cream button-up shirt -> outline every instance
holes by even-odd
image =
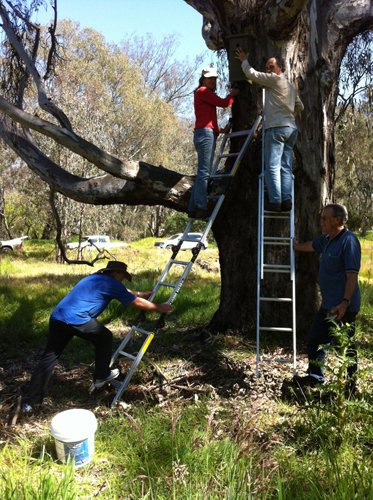
[[[265,102],[265,129],[288,126],[296,129],[294,114],[302,111],[304,107],[293,86],[288,81],[283,72],[279,75],[272,73],[259,72],[252,68],[247,60],[242,62],[242,69],[247,79],[266,87]]]

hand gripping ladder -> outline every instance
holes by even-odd
[[[209,195],[208,199],[216,202],[210,218],[206,219],[206,225],[200,240],[195,240],[198,243],[196,247],[192,249],[192,257],[189,261],[181,260],[176,258],[180,250],[183,241],[191,242],[195,241],[187,236],[190,230],[194,220],[190,218],[181,239],[177,245],[173,247],[171,257],[154,288],[150,297],[149,301],[153,302],[160,290],[164,291],[164,287],[170,289],[171,293],[167,301],[170,305],[174,302],[183,284],[206,241],[208,234],[225,198],[226,193],[237,170],[242,158],[253,138],[262,118],[259,115],[252,128],[248,130],[230,133],[224,135],[220,148],[212,169],[211,182],[223,178],[227,179],[222,194],[213,195]],[[112,403],[111,408],[121,398],[141,360],[158,330],[164,326],[164,314],[161,314],[153,329],[150,331],[140,328],[138,325],[144,321],[145,315],[143,310],[134,324],[131,328],[111,358],[111,367],[117,359],[121,357],[132,360],[132,364],[123,382],[116,380],[110,381],[110,384],[117,389],[117,393]],[[247,136],[241,150],[237,153],[224,153],[226,141],[231,138],[241,137],[239,136]],[[136,355],[125,352],[125,348],[135,334],[141,334],[144,338],[142,346]],[[176,283],[167,282],[167,277],[175,266],[181,266],[183,270],[181,275]],[[236,158],[230,172],[226,172],[222,168],[219,172],[219,165],[222,160],[233,157]],[[93,383],[89,390],[91,393],[94,389]]]
[[[292,195],[293,207],[290,212],[275,212],[264,210],[264,201],[266,191],[264,177],[264,133],[265,135],[264,118],[265,92],[263,89],[263,115],[262,138],[262,171],[259,177],[258,218],[258,241],[257,272],[257,340],[256,367],[256,375],[259,376],[259,365],[260,361],[268,362],[293,363],[293,373],[295,376],[296,370],[296,320],[295,297],[295,269],[294,252],[292,245],[294,234],[294,176],[292,176]],[[291,332],[293,343],[293,354],[292,358],[266,358],[260,356],[260,333],[265,331],[270,332]],[[263,326],[264,319],[261,310],[261,306],[264,302],[281,303],[290,303],[292,310],[290,321],[291,326],[285,327]],[[274,273],[283,273],[287,279],[290,278],[291,297],[265,297],[261,295],[261,285],[265,275],[269,276]],[[278,264],[270,264],[265,262],[265,246],[268,248],[288,247],[289,251],[289,262]],[[266,231],[266,222],[277,221],[276,227],[283,222],[288,221],[289,231],[289,235],[284,237],[279,237],[272,235],[268,235]],[[284,316],[288,313],[284,312]]]

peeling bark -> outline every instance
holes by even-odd
[[[6,144],[21,158],[25,161],[30,168],[54,190],[79,202],[97,205],[121,204],[134,205],[144,204],[151,205],[162,205],[182,211],[186,211],[193,181],[191,177],[182,175],[160,166],[155,166],[142,162],[130,162],[132,170],[139,175],[127,176],[138,183],[130,182],[111,175],[103,175],[87,179],[72,174],[63,169],[40,151],[31,140],[31,135],[27,133],[27,138],[10,130],[3,119],[0,123],[0,135]]]

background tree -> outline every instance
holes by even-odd
[[[81,29],[78,23],[63,20],[58,27],[58,43],[60,56],[56,66],[56,76],[47,82],[49,95],[71,118],[74,125],[86,139],[115,154],[120,152],[127,158],[146,157],[150,162],[161,158],[164,166],[176,161],[180,170],[190,170],[191,120],[180,120],[176,115],[176,105],[167,103],[153,88],[152,84],[148,87],[140,72],[140,64],[120,48],[106,43],[102,35],[91,29]],[[106,206],[86,205],[56,194],[55,201],[62,223],[62,236],[64,240],[75,234],[81,235],[104,232],[113,237],[129,241],[148,235],[159,236],[161,224],[169,210],[159,206],[154,207],[138,206],[125,208],[120,205]],[[14,166],[9,165],[9,179],[14,181],[8,185],[8,199],[13,198],[17,211],[8,203],[8,216],[18,217],[16,231],[39,237],[50,237],[52,228],[50,219],[49,192],[44,183],[27,169],[24,164],[18,161],[17,176],[11,175]],[[84,177],[92,177],[99,174],[99,169],[80,156],[76,155],[41,134],[35,134],[34,141],[51,159],[71,173]],[[44,115],[36,110],[33,89],[25,91],[25,105],[40,116]],[[40,215],[25,227],[25,221],[20,212],[31,214],[30,203],[34,206],[34,211]],[[48,59],[47,40],[41,35],[41,43],[45,51],[40,58],[41,64]],[[174,43],[173,39],[166,39],[160,45],[165,51],[169,43]],[[174,65],[170,64],[173,73],[182,81],[182,76]],[[162,74],[158,83],[162,85]]]
[[[295,175],[297,236],[301,241],[318,235],[318,214],[323,204],[333,199],[334,167],[334,115],[338,92],[338,81],[341,63],[348,44],[360,33],[371,29],[373,24],[371,0],[322,1],[316,0],[226,0],[185,0],[203,15],[203,35],[209,48],[214,50],[226,47],[228,36],[246,31],[255,35],[255,66],[260,69],[269,55],[280,52],[285,60],[285,68],[291,81],[300,93],[305,109],[299,124],[300,136],[295,152]],[[24,21],[29,13],[25,8],[26,2],[17,2],[17,10],[13,9],[14,3],[0,1],[0,13],[5,39],[3,58],[3,95],[0,99],[1,121],[0,133],[3,139],[52,189],[81,202],[92,204],[162,205],[181,211],[186,211],[192,180],[175,171],[178,166],[173,163],[173,170],[155,166],[134,156],[127,158],[87,141],[62,109],[48,95],[47,88],[36,67],[37,29]],[[260,168],[259,156],[252,153],[246,164],[241,167],[224,206],[214,226],[214,234],[219,245],[222,276],[221,303],[212,323],[216,328],[246,331],[253,325],[255,316],[256,236],[257,178]],[[44,134],[106,173],[91,178],[71,174],[41,151],[34,142],[30,130]],[[298,300],[298,316],[306,322],[312,317],[317,291],[316,283],[317,260],[311,256],[300,259],[298,276],[302,281],[302,295],[307,301]],[[233,107],[235,128],[245,129],[260,111],[260,91],[254,84],[236,100]],[[49,115],[45,120],[23,110],[22,85],[29,75],[36,86],[38,106]],[[142,153],[138,147],[133,150]]]
[[[161,42],[157,42],[152,34],[148,33],[146,37],[129,37],[122,45],[122,49],[133,63],[138,66],[142,75],[144,86],[147,92],[155,93],[161,97],[168,103],[173,103],[177,109],[181,111],[185,114],[185,108],[188,107],[190,113],[193,113],[193,106],[192,89],[195,84],[195,76],[196,72],[203,61],[204,55],[200,55],[195,57],[191,64],[188,59],[180,61],[175,58],[176,51],[179,46],[178,35],[176,34],[165,36]]]
[[[347,48],[342,62],[339,83],[338,107],[335,117],[335,123],[340,119],[349,107],[354,107],[355,103],[365,96],[369,94],[373,85],[373,31],[365,31],[354,38]]]
[[[373,226],[373,166],[372,162],[373,140],[373,117],[371,108],[368,99],[346,111],[336,127],[336,195],[337,199],[346,204],[349,212],[349,229],[362,232],[363,237]]]
[[[11,239],[22,235],[26,235],[32,238],[40,238],[45,228],[50,220],[50,212],[43,209],[49,187],[30,171],[14,154],[11,149],[0,145],[0,239]]]

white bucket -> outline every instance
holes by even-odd
[[[90,411],[83,409],[73,409],[59,413],[52,419],[51,426],[51,433],[55,440],[57,456],[61,462],[66,463],[75,459],[75,467],[80,467],[86,465],[92,460],[94,452],[94,435],[97,428],[97,423],[95,415]]]

